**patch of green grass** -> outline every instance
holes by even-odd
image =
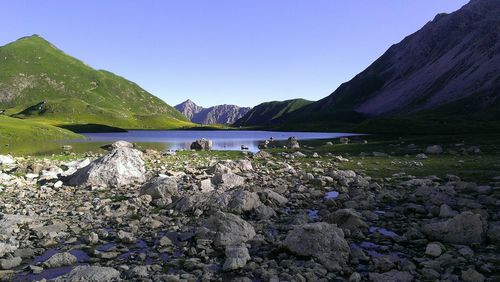
[[[42,142],[48,140],[52,140],[73,139],[82,138],[84,137],[67,130],[60,128],[36,122],[32,121],[22,120],[5,116],[0,116],[0,151],[13,145],[23,142],[32,142],[32,147],[38,147],[38,142]]]
[[[324,156],[328,153],[349,157],[350,162],[338,162],[339,169],[350,169],[363,172],[372,177],[390,177],[396,173],[404,173],[416,176],[425,176],[434,175],[441,177],[451,174],[456,175],[467,181],[475,181],[479,183],[488,183],[495,177],[500,176],[500,134],[471,135],[463,134],[461,135],[434,135],[412,136],[376,135],[359,136],[350,138],[353,142],[346,144],[340,144],[338,139],[330,140],[309,140],[302,142],[301,152],[311,155],[316,152],[323,156],[322,160],[329,160]],[[445,154],[435,155],[428,155],[427,159],[420,160],[416,159],[416,155],[423,152],[428,145],[440,144],[445,150]],[[470,146],[477,146],[483,151],[480,155],[462,154],[462,149]],[[389,157],[362,156],[365,154],[370,155],[374,152],[388,153]],[[317,160],[312,157],[301,160],[306,163],[311,163]],[[415,166],[416,162],[421,162],[424,166]],[[275,153],[284,149],[271,149]],[[329,141],[335,143],[332,145],[325,145]],[[415,149],[411,149],[410,144],[414,144]],[[366,145],[361,141],[367,140]]]

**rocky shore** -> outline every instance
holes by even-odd
[[[464,182],[456,175],[417,177],[397,172],[391,177],[378,178],[353,170],[340,170],[337,164],[351,161],[349,156],[309,154],[293,151],[276,154],[263,151],[230,160],[221,159],[217,154],[209,155],[193,152],[187,157],[174,153],[164,154],[151,150],[140,151],[127,142],[117,142],[103,155],[90,154],[71,160],[64,159],[0,156],[0,279],[4,281],[116,281],[120,280],[143,281],[426,281],[498,281],[500,274],[500,178],[487,180],[483,183]],[[422,156],[422,152],[415,152],[416,163]]]

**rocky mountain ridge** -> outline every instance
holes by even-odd
[[[194,123],[205,124],[233,124],[237,120],[246,114],[251,108],[245,107],[241,107],[234,105],[217,105],[212,107],[206,108],[199,106],[189,99],[184,102],[174,107],[183,114]]]
[[[441,124],[474,121],[484,122],[500,119],[500,16],[500,0],[473,0],[455,12],[448,14],[440,14],[420,29],[389,48],[383,55],[367,68],[352,79],[338,87],[331,95],[275,120],[272,124],[299,124],[305,121],[329,127],[338,122],[359,124],[364,121],[385,118],[403,120],[421,120],[439,119]],[[410,128],[407,123],[403,128]]]

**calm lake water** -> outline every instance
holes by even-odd
[[[152,143],[161,143],[165,145],[164,149],[169,150],[190,149],[190,144],[195,140],[203,138],[213,140],[213,150],[241,150],[241,146],[244,145],[248,147],[250,151],[254,152],[258,151],[258,146],[259,142],[272,138],[275,140],[285,140],[294,135],[298,140],[327,139],[357,135],[358,134],[340,133],[302,132],[284,132],[262,131],[249,131],[227,130],[205,131],[207,130],[195,131],[183,131],[172,130],[168,131],[134,131],[114,133],[90,133],[84,134],[87,138],[87,140],[77,142],[111,142],[119,140],[123,140],[131,142]]]
[[[4,144],[0,146],[0,154],[27,155],[38,155],[40,156],[63,153],[62,145],[72,145],[72,152],[82,153],[90,151],[97,152],[103,152],[100,146],[116,141],[121,140],[137,143],[143,148],[147,148],[162,151],[169,150],[190,149],[190,145],[194,140],[204,138],[209,139],[213,141],[213,150],[241,150],[241,145],[247,146],[251,152],[259,151],[258,146],[259,142],[272,138],[279,141],[287,140],[290,136],[295,136],[299,141],[315,139],[333,139],[333,138],[354,136],[360,134],[340,133],[300,132],[245,131],[231,130],[222,130],[210,131],[206,130],[194,131],[189,130],[183,131],[134,131],[114,133],[85,133],[86,139],[20,143]]]

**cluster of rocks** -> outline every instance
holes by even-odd
[[[289,153],[272,155],[264,151],[238,160],[223,160],[213,156],[201,156],[193,152],[187,158],[173,154],[165,155],[149,150],[143,153],[126,142],[117,142],[107,147],[109,153],[71,161],[41,160],[0,156],[0,212],[0,279],[26,281],[45,279],[59,281],[111,281],[116,280],[165,281],[421,281],[435,280],[456,281],[492,281],[499,279],[500,213],[500,181],[494,180],[480,185],[463,181],[457,176],[417,178],[400,172],[389,178],[373,178],[351,170],[339,170],[335,163],[350,162],[348,158],[331,155],[306,155],[298,152],[292,138]]]

